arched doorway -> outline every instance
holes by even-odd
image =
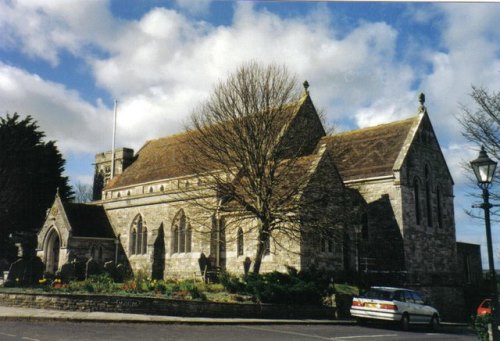
[[[48,234],[46,241],[44,250],[45,252],[45,257],[46,271],[49,273],[55,273],[58,269],[59,262],[60,240],[59,235],[54,227],[52,228]]]

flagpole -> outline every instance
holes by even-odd
[[[115,171],[115,146],[116,132],[117,112],[117,104],[118,102],[115,98],[114,105],[114,116],[112,136],[112,142],[111,161],[111,170],[110,179],[113,179]]]

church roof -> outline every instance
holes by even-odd
[[[189,172],[184,169],[179,161],[180,158],[187,154],[186,151],[190,149],[189,140],[189,134],[193,132],[188,132],[148,141],[138,152],[136,156],[136,160],[121,174],[112,179],[105,188],[107,189],[125,186],[152,181],[177,177],[189,175]]]
[[[192,171],[182,166],[187,163],[179,162],[180,158],[188,157],[196,152],[190,142],[193,141],[193,134],[198,133],[195,131],[189,131],[148,141],[144,145],[138,152],[136,156],[136,160],[129,166],[125,170],[122,174],[118,175],[107,183],[105,190],[128,186],[136,184],[172,178],[192,175]],[[289,106],[290,112],[290,122],[295,117],[305,103],[310,99],[308,94]]]
[[[85,204],[69,203],[63,203],[64,210],[71,226],[72,234],[75,237],[113,238],[116,238],[103,207],[102,206]]]
[[[331,151],[339,171],[344,181],[364,179],[388,175],[392,175],[397,161],[404,148],[405,143],[413,127],[420,121],[421,114],[413,117],[403,120],[361,129],[339,133],[334,135],[326,136],[321,140],[320,144],[325,143]]]

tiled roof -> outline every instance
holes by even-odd
[[[188,157],[197,151],[191,146],[190,141],[193,141],[193,134],[197,131],[190,131],[153,140],[148,141],[138,152],[136,156],[136,160],[121,174],[112,179],[107,185],[105,189],[110,189],[132,185],[147,182],[190,175],[194,173],[185,167],[187,166],[182,167],[183,163],[179,162],[179,158]],[[294,116],[309,96],[304,96],[296,103],[291,104],[289,107],[291,110],[290,121]]]
[[[182,168],[179,159],[188,153],[189,145],[189,133],[183,133],[166,137],[148,141],[139,151],[136,156],[136,160],[120,175],[111,180],[105,188],[108,189],[146,182],[182,176],[190,174]]]
[[[418,122],[420,116],[416,116],[411,118],[390,123],[362,129],[350,131],[324,137],[319,144],[326,143],[332,154],[339,171],[344,181],[362,179],[388,175],[392,175],[395,163],[413,126]]]
[[[85,204],[67,203],[63,203],[64,209],[72,229],[73,236],[78,237],[110,238],[115,238],[115,236],[106,214],[102,206]]]

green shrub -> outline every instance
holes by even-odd
[[[218,280],[229,293],[237,293],[245,290],[245,286],[240,279],[240,278],[227,272],[223,272],[218,276]]]
[[[488,314],[484,315],[476,316],[473,320],[473,326],[479,340],[482,341],[487,341],[488,339],[488,326],[492,321],[491,314]]]
[[[289,268],[287,273],[282,273],[277,271],[260,275],[252,273],[246,275],[241,278],[224,272],[219,278],[223,286],[231,293],[246,294],[251,295],[261,302],[266,303],[282,303],[305,304],[322,304],[322,297],[328,295],[334,290],[328,279],[324,276],[320,276],[320,272],[314,270],[299,272],[293,268]]]

